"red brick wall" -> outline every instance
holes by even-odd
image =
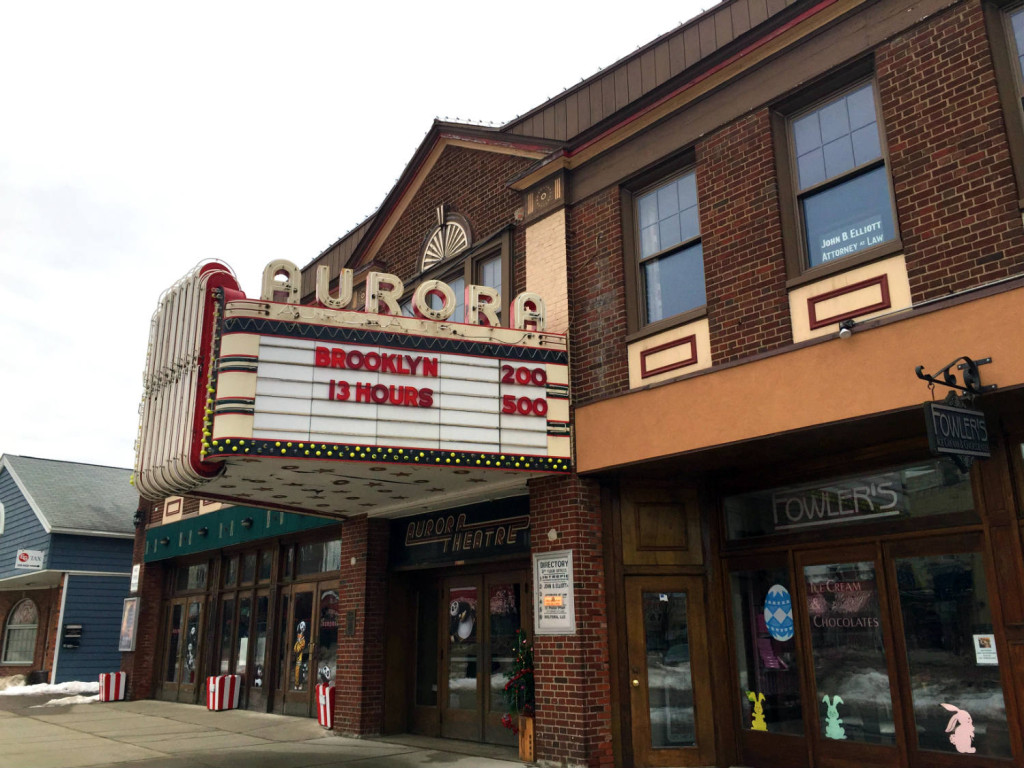
[[[572,765],[611,766],[614,762],[611,738],[611,716],[608,624],[599,493],[597,483],[573,476],[530,480],[531,526],[531,547],[534,554],[569,549],[573,552],[576,634],[564,636],[537,635],[534,639],[534,657],[536,692],[535,747],[537,760]],[[550,529],[557,531],[559,537],[552,541],[547,537]]]
[[[727,126],[698,145],[697,186],[699,194],[712,359],[717,364],[778,348],[792,341],[785,284],[786,274],[780,223],[776,172],[769,111],[762,109]]]
[[[165,579],[164,565],[159,562],[144,564],[143,559],[145,548],[145,526],[136,529],[132,564],[141,564],[139,587],[139,613],[136,634],[136,651],[122,654],[121,669],[127,673],[127,699],[132,700],[152,698],[154,694],[154,687],[160,661],[158,654],[160,613]],[[156,505],[161,511],[163,505]]]
[[[622,251],[622,230],[620,198],[617,188],[610,188],[575,205],[567,213],[567,244],[569,261],[570,337],[572,361],[572,391],[575,402],[579,405],[623,391],[628,385],[625,338],[627,328]]]
[[[979,2],[968,2],[930,19],[874,50],[876,76],[890,155],[891,172],[913,300],[919,302],[1024,272],[1024,231],[982,11]],[[770,109],[762,107],[710,133],[695,145],[713,363],[719,365],[792,344]],[[573,320],[571,328],[574,397],[578,405],[627,391],[622,240],[617,186],[575,204],[568,214]]]
[[[342,525],[340,604],[341,625],[339,632],[336,683],[335,730],[348,735],[373,736],[383,733],[385,668],[384,632],[387,601],[388,521],[363,518],[347,519]],[[348,635],[348,616],[354,614],[355,633]]]
[[[1015,182],[980,3],[969,1],[881,47],[876,54],[876,69],[892,164],[892,173],[902,237],[907,254],[911,289],[915,301],[925,300],[1021,272],[1024,261],[1024,243]]]
[[[54,651],[59,633],[59,617],[61,586],[52,589],[26,590],[0,592],[0,652],[6,636],[7,623],[10,612],[16,604],[27,598],[33,601],[37,609],[38,621],[33,662],[28,665],[0,665],[0,676],[25,675],[37,670],[44,670],[48,673],[52,672]]]
[[[426,237],[436,225],[436,207],[444,202],[449,211],[463,215],[470,223],[474,241],[478,241],[499,231],[513,222],[514,211],[520,204],[519,194],[508,188],[507,181],[532,164],[532,160],[511,155],[449,146],[444,150],[423,184],[413,197],[403,214],[399,224],[388,236],[375,258],[410,286],[419,271],[419,259]],[[521,247],[521,240],[515,238],[517,250]]]

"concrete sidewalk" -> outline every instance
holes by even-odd
[[[514,748],[408,736],[372,740],[350,739],[333,735],[309,719],[240,711],[210,712],[200,706],[153,701],[98,703],[43,708],[35,706],[53,697],[9,697],[0,711],[0,768],[98,768],[108,766],[143,768],[326,768],[355,765],[361,768],[408,768],[425,765],[440,765],[453,768],[510,768],[522,765]]]

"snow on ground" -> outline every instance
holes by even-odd
[[[57,699],[53,699],[43,704],[33,706],[32,708],[54,707],[78,704],[88,704],[99,700],[99,695],[97,694],[91,696],[77,695]]]
[[[76,681],[57,684],[44,684],[27,685],[14,683],[3,687],[3,681],[0,679],[0,696],[44,695],[61,694],[70,694],[74,695],[87,694],[98,694],[99,688],[99,682],[82,682]]]

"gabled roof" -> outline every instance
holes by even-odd
[[[482,151],[512,154],[539,161],[560,147],[560,142],[505,134],[500,129],[468,124],[447,122],[436,119],[398,180],[378,209],[354,230],[343,237],[303,267],[303,296],[312,291],[315,284],[315,268],[323,264],[330,265],[333,276],[339,267],[358,268],[371,262],[385,239],[445,149],[451,145]]]
[[[139,501],[138,493],[130,483],[131,470],[119,468],[5,454],[0,459],[0,469],[8,471],[48,533],[67,533],[111,537],[134,537],[133,516]]]

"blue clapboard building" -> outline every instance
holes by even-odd
[[[134,534],[133,517],[139,497],[129,482],[131,470],[5,454],[0,459],[0,676],[26,674],[35,682],[63,682],[75,680],[96,680],[98,673],[116,671],[121,666],[118,645],[123,603],[129,593]]]

